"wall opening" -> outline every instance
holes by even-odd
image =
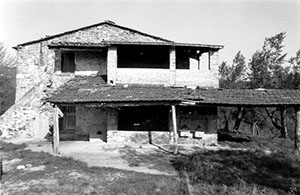
[[[87,137],[83,137],[77,134],[76,132],[77,128],[76,124],[76,106],[59,106],[60,110],[62,111],[64,115],[62,115],[64,116],[59,118],[59,131],[60,141],[65,141],[82,140],[87,140]]]
[[[65,72],[71,73],[69,72],[74,73],[75,71],[75,53],[73,52],[65,52],[61,54],[61,71],[67,73]]]
[[[123,130],[144,131],[169,131],[169,125],[168,127],[169,119],[169,107],[165,106],[142,106],[138,107],[122,107],[118,115],[118,130]]]
[[[176,69],[200,69],[200,64],[199,55],[200,51],[195,49],[185,48],[178,48],[176,51]]]
[[[179,114],[178,119],[178,129],[180,130],[187,131],[198,131],[207,132],[211,130],[211,128],[216,128],[209,125],[212,123],[209,121],[212,120],[212,117],[216,117],[216,107],[203,107],[183,106],[179,106],[178,109]]]
[[[121,46],[119,47],[118,48],[118,68],[150,68],[169,69],[169,47],[165,46]]]

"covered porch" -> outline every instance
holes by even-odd
[[[101,85],[97,84],[97,76],[91,80],[94,82],[89,82],[89,77],[80,77],[66,84],[51,96],[48,101],[53,103],[54,107],[53,117],[54,125],[54,144],[55,152],[58,152],[59,138],[59,116],[64,114],[58,107],[63,104],[75,106],[77,110],[83,113],[75,117],[79,125],[75,125],[79,130],[88,129],[87,134],[89,140],[93,141],[100,140],[106,143],[113,143],[117,144],[121,142],[129,143],[136,140],[140,143],[158,143],[175,144],[186,143],[205,144],[202,140],[210,140],[206,142],[212,144],[217,144],[217,108],[221,106],[236,107],[293,107],[295,110],[295,115],[297,119],[296,127],[294,132],[295,144],[298,148],[300,129],[300,91],[296,90],[236,90],[214,89],[195,89],[159,86],[131,85]],[[94,131],[84,119],[85,118],[93,122],[98,121]]]

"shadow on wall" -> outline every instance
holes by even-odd
[[[15,101],[16,87],[16,67],[12,67],[2,66],[0,64],[0,115],[1,115],[13,105]]]

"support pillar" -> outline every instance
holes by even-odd
[[[177,154],[178,152],[178,139],[177,126],[176,111],[175,105],[173,105],[171,106],[172,110],[172,115],[173,131],[173,136],[174,150],[174,154]]]
[[[58,111],[59,113],[57,105],[54,106],[53,115],[53,150],[54,154],[59,154],[59,126]]]
[[[169,66],[170,72],[169,85],[171,86],[175,86],[176,84],[176,52],[175,47],[171,46],[169,49]]]
[[[296,107],[295,107],[296,123],[294,131],[294,148],[296,153],[299,153],[300,152],[299,147],[300,131],[300,107],[298,106]]]
[[[113,85],[117,84],[116,83],[117,66],[118,62],[117,61],[117,48],[115,47],[110,47],[108,48],[107,59],[107,83]]]

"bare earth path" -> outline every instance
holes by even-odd
[[[174,157],[169,151],[160,149],[156,146],[150,145],[130,145],[114,146],[101,143],[90,142],[72,141],[66,141],[60,143],[60,155],[73,158],[87,163],[90,167],[94,166],[99,167],[108,167],[132,171],[154,174],[176,175],[177,173],[172,165],[172,160]],[[28,144],[28,149],[38,152],[47,152],[52,154],[52,146],[50,142],[42,141],[44,142],[33,142]]]

